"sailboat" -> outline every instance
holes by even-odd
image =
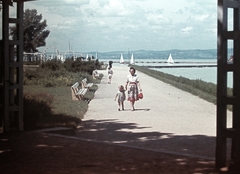
[[[172,64],[174,64],[173,57],[172,59],[171,52],[168,58],[167,63]]]
[[[96,51],[96,54],[95,59],[97,60],[98,59],[98,55]]]
[[[133,64],[131,65],[135,64],[135,62],[133,54],[131,55],[130,64]]]
[[[120,64],[124,64],[124,61],[122,53],[121,52],[120,60]]]
[[[87,53],[85,60],[88,61],[89,55]]]

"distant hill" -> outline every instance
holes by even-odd
[[[215,49],[202,50],[198,49],[194,50],[180,50],[175,49],[171,50],[161,51],[143,50],[127,51],[123,51],[103,52],[99,52],[97,53],[98,57],[98,59],[119,59],[122,52],[124,59],[125,60],[129,60],[131,56],[132,52],[133,53],[135,58],[138,59],[167,59],[170,53],[172,54],[173,59],[216,59],[217,57],[217,50]],[[88,54],[96,55],[96,52],[89,52]]]

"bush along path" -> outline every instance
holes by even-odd
[[[87,71],[85,67],[84,71],[77,71],[75,67],[69,70],[72,65],[65,66],[68,62],[63,63],[56,61],[52,61],[46,63],[42,65],[35,71],[31,70],[25,70],[24,75],[24,130],[32,130],[44,128],[57,127],[70,127],[75,129],[80,122],[84,115],[87,111],[89,102],[94,98],[94,93],[98,88],[98,84],[101,82],[102,76],[101,74],[98,78],[93,79],[92,75],[88,71],[92,71],[93,67],[89,65],[89,69]],[[72,100],[71,95],[71,87],[75,82],[79,82],[81,85],[81,79],[87,78],[88,81],[94,84],[88,91],[84,96],[85,100],[81,101],[76,101]],[[71,62],[74,64],[74,61]]]

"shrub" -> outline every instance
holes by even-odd
[[[98,87],[95,83],[93,86],[88,89],[94,93],[96,90],[97,92]]]
[[[89,91],[84,95],[84,99],[88,104],[94,97],[94,93]]]
[[[40,68],[39,67],[37,71],[30,70],[26,70],[24,73],[24,85],[38,85],[46,87],[63,86],[70,86],[76,82],[76,81],[80,82],[83,78],[87,77],[90,82],[93,80],[90,76],[95,68],[96,64],[96,61],[83,61],[79,58],[75,61],[71,60],[73,59],[67,59],[63,64],[59,61],[55,60],[50,60],[46,62],[43,63]],[[99,80],[101,80],[102,76],[101,77]]]
[[[54,71],[61,70],[59,69],[64,69],[64,67],[61,61],[60,60],[52,59],[54,60],[49,60],[45,62],[42,63],[41,66],[43,69],[48,69]]]
[[[77,81],[81,81],[85,76],[89,76],[85,74],[87,73],[77,73],[69,72],[63,69],[54,71],[52,71],[48,69],[39,68],[38,71],[34,71],[28,70],[24,73],[24,85],[37,85],[46,87],[63,86],[70,86]],[[90,75],[89,78],[90,80]]]

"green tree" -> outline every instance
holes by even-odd
[[[37,47],[45,46],[46,44],[45,40],[48,36],[50,32],[49,30],[45,30],[45,29],[47,26],[47,22],[46,20],[42,20],[42,14],[38,15],[37,12],[37,10],[35,9],[29,10],[31,9],[26,9],[23,16],[23,24],[24,44],[24,51],[27,52],[38,52]],[[17,39],[17,37],[16,26],[12,26],[11,28],[10,26],[10,35],[11,35],[13,39]]]

